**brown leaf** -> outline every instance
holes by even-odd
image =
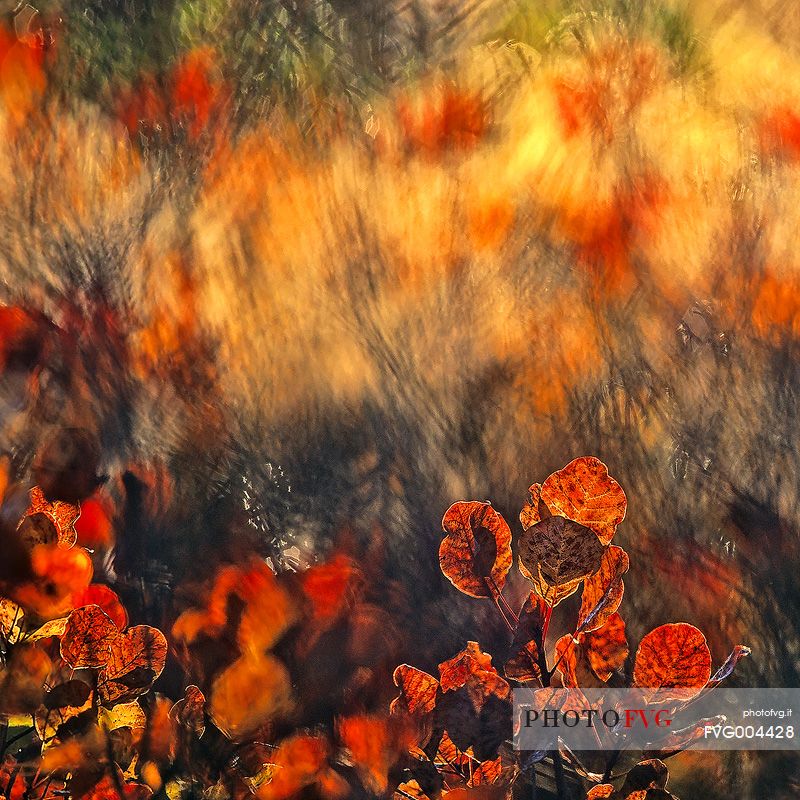
[[[402,664],[395,669],[393,675],[393,681],[400,690],[400,695],[391,702],[390,712],[395,713],[402,711],[406,711],[412,715],[428,714],[434,709],[439,682],[432,676],[425,672],[407,664]]]
[[[14,647],[4,669],[0,673],[0,715],[32,714],[41,703],[44,693],[43,686],[52,666],[51,660],[44,651],[34,644],[21,643]]]
[[[507,678],[523,682],[541,679],[541,672],[539,662],[539,650],[542,645],[543,626],[547,611],[547,605],[544,599],[532,593],[526,600],[518,616],[518,623],[515,629],[511,647],[512,655],[506,662],[504,666],[504,672]]]
[[[92,707],[92,691],[90,686],[83,681],[75,680],[70,680],[53,688],[45,694],[42,705],[37,710],[34,717],[35,726],[39,737],[44,745],[48,745],[57,738],[60,726],[88,710]]]
[[[79,502],[71,503],[60,500],[48,501],[40,487],[36,486],[30,490],[30,505],[22,519],[18,529],[23,537],[27,540],[31,537],[29,545],[53,543],[53,534],[57,543],[64,548],[70,548],[77,542],[77,535],[75,525],[81,513]],[[45,537],[40,540],[36,538],[40,535]],[[34,534],[34,528],[40,533]],[[34,527],[29,527],[32,522]]]
[[[111,656],[110,645],[119,635],[118,628],[106,613],[97,605],[89,605],[72,611],[69,615],[64,633],[61,639],[61,655],[65,662],[74,668],[92,667],[96,668],[103,667]]]
[[[524,577],[531,582],[533,589],[533,594],[539,597],[549,606],[553,608],[565,599],[575,593],[584,579],[580,578],[558,585],[551,585],[543,576],[541,570],[541,565],[538,565],[534,573],[528,571],[520,559],[519,564],[519,570]]]
[[[542,485],[540,499],[552,513],[561,515],[593,530],[603,544],[608,544],[613,537],[617,526],[624,519],[627,503],[625,493],[617,482],[609,476],[607,467],[599,459],[592,457],[582,457],[574,460],[562,469],[550,475]]]
[[[129,628],[125,633],[118,634],[109,644],[109,658],[98,677],[98,688],[103,704],[107,706],[130,700],[148,691],[153,682],[163,671],[167,653],[167,643],[161,631],[150,626],[141,625]]]
[[[465,686],[475,709],[479,709],[490,696],[495,695],[500,698],[508,698],[510,693],[509,685],[491,664],[491,656],[482,652],[477,642],[468,642],[467,647],[453,658],[439,665],[441,690],[446,693]]]
[[[216,677],[212,687],[209,713],[217,727],[231,739],[238,742],[255,731],[271,719],[291,709],[291,680],[286,668],[276,657],[249,652],[235,661]]]
[[[180,725],[194,733],[198,738],[203,736],[205,729],[205,706],[206,700],[202,691],[195,685],[190,685],[186,687],[184,698],[180,699],[172,706],[169,716]]]
[[[634,685],[641,688],[656,691],[660,700],[667,699],[687,700],[697,695],[708,682],[711,674],[711,655],[704,635],[695,627],[686,623],[674,623],[660,626],[646,635],[640,643],[634,663]]]
[[[632,793],[645,791],[649,789],[665,788],[668,782],[669,774],[666,764],[662,761],[654,758],[642,761],[635,765],[627,774],[620,793],[624,798],[628,798]]]
[[[486,502],[455,502],[444,515],[442,527],[446,534],[440,545],[439,558],[442,571],[456,588],[472,597],[488,597],[492,594],[486,580],[492,580],[499,591],[503,586],[512,563],[511,532],[503,517]]]
[[[732,674],[738,663],[743,657],[750,655],[751,651],[749,647],[739,644],[734,649],[730,654],[723,665],[716,671],[708,683],[709,688],[717,687],[723,681]]]
[[[523,533],[518,543],[520,561],[531,576],[540,575],[549,586],[558,587],[587,577],[599,569],[604,550],[597,537],[591,530],[573,521],[560,516],[552,516],[541,521]]]
[[[590,631],[604,625],[608,618],[619,608],[624,592],[622,576],[629,569],[629,558],[623,549],[611,544],[603,555],[600,568],[597,572],[585,579],[577,627],[578,632]]]
[[[615,612],[608,619],[603,626],[583,635],[583,646],[590,665],[595,674],[603,681],[608,681],[612,674],[623,666],[629,652],[628,644],[625,634],[625,624],[620,615]]]

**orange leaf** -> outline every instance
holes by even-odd
[[[286,800],[317,781],[327,766],[329,751],[328,743],[323,737],[298,734],[283,741],[275,753],[271,767],[269,781],[258,788],[256,793],[259,800]]]
[[[44,691],[43,686],[52,666],[51,660],[44,651],[34,644],[23,644],[14,647],[4,669],[0,673],[0,715],[32,714],[41,703]]]
[[[622,576],[629,569],[629,558],[622,548],[611,544],[603,555],[599,571],[585,579],[577,627],[577,631],[589,631],[603,626],[611,615],[619,608],[624,592]]]
[[[113,526],[109,515],[103,504],[97,498],[90,498],[81,503],[80,515],[74,525],[79,543],[85,547],[92,548],[107,547],[113,544],[114,540]]]
[[[617,526],[624,519],[627,503],[625,493],[617,482],[609,476],[607,467],[599,459],[592,457],[582,457],[574,460],[562,469],[550,475],[541,486],[541,500],[553,514],[560,514],[594,531],[603,544],[608,544],[613,537]]]
[[[510,686],[491,664],[491,656],[482,652],[477,642],[469,641],[465,649],[451,659],[439,665],[441,691],[446,692],[465,687],[474,707],[479,710],[492,694],[502,699],[510,696]]]
[[[586,800],[602,800],[613,797],[615,791],[613,785],[609,784],[600,784],[591,788],[587,794]]]
[[[413,715],[430,713],[434,707],[439,686],[439,682],[432,676],[425,672],[407,664],[403,664],[394,669],[393,680],[395,684],[401,691],[400,695],[391,702],[390,711],[394,713],[401,711],[406,711]]]
[[[503,517],[486,502],[455,502],[444,515],[442,527],[446,534],[440,546],[439,558],[442,571],[456,588],[472,597],[490,597],[491,593],[486,580],[492,580],[499,591],[503,586],[512,563],[511,532]]]
[[[704,635],[695,627],[686,623],[674,623],[660,626],[649,633],[641,640],[634,663],[634,685],[640,688],[657,691],[659,699],[673,699],[686,700],[698,694],[708,682],[711,674],[711,655]]]
[[[76,543],[77,537],[75,525],[81,513],[81,508],[79,503],[74,504],[58,500],[50,502],[46,499],[41,488],[37,486],[30,490],[30,506],[26,511],[18,527],[23,538],[29,541],[29,535],[26,535],[32,520],[26,524],[26,520],[41,515],[51,522],[56,533],[57,542],[61,547],[70,548]],[[32,540],[30,544],[45,543],[52,543],[48,541],[37,542]]]
[[[230,738],[237,741],[254,732],[269,720],[291,709],[291,685],[289,673],[281,662],[274,656],[248,653],[235,661],[215,678],[212,688],[209,712],[215,724]]]
[[[629,652],[628,644],[625,634],[625,624],[620,615],[615,612],[608,619],[603,626],[583,635],[584,649],[590,665],[595,674],[603,681],[608,681],[612,674],[623,666]]]
[[[313,566],[300,574],[300,584],[311,605],[313,619],[322,622],[329,622],[336,618],[349,602],[353,602],[354,584],[359,576],[359,572],[351,560],[341,555],[337,555],[327,563]]]
[[[72,602],[75,609],[91,605],[99,606],[111,619],[120,631],[124,630],[128,624],[128,618],[127,613],[118,596],[114,591],[104,584],[91,584],[84,590],[73,595]]]
[[[45,619],[51,619],[63,615],[72,610],[72,597],[86,588],[90,583],[93,571],[91,559],[86,551],[81,548],[65,549],[56,545],[41,545],[34,546],[31,556],[31,562],[34,580],[21,585],[14,590],[13,597],[23,608]]]
[[[169,716],[182,726],[194,733],[201,738],[205,730],[205,707],[206,699],[202,691],[195,685],[186,686],[184,697],[172,706]]]
[[[339,720],[337,727],[338,737],[347,750],[364,784],[373,794],[382,795],[388,790],[388,771],[406,752],[413,743],[413,737],[405,720],[399,717],[386,718],[375,715],[359,715]]]
[[[111,644],[119,635],[118,628],[108,615],[97,605],[89,605],[72,611],[68,618],[65,630],[61,640],[61,655],[65,662],[74,668],[95,667],[103,667],[111,657]]]

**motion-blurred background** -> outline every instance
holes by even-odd
[[[97,500],[113,518],[133,480],[144,494],[138,519],[119,524],[103,538],[108,574],[148,584],[152,614],[169,617],[169,593],[205,559],[211,569],[254,538],[274,564],[309,563],[333,550],[354,553],[385,583],[393,656],[429,667],[449,657],[479,630],[504,633],[480,605],[456,598],[436,563],[442,513],[456,499],[488,499],[514,521],[529,487],[580,454],[598,455],[629,494],[629,512],[616,538],[633,557],[624,606],[630,640],[673,618],[703,629],[718,662],[739,641],[754,649],[736,676],[742,686],[796,686],[800,677],[800,450],[800,270],[797,211],[800,194],[800,10],[783,2],[598,2],[314,0],[133,0],[50,3],[5,3],[0,38],[0,445],[11,481],[24,482],[40,442],[56,426],[86,427],[99,438],[106,481]],[[797,761],[737,754],[720,759],[687,757],[673,769],[672,790],[684,798],[791,798],[799,793]]]

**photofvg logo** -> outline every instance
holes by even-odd
[[[519,750],[545,750],[554,748],[559,740],[574,750],[603,750],[626,749],[660,750],[703,749],[791,750],[800,749],[800,730],[796,730],[793,720],[800,712],[800,689],[707,689],[701,692],[671,687],[656,689],[514,689],[514,745]]]

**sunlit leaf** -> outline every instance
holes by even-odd
[[[434,708],[440,681],[427,673],[407,664],[402,664],[395,669],[393,675],[393,681],[400,690],[400,695],[391,702],[390,711],[394,713],[401,711],[406,711],[413,715],[430,713]]]
[[[614,612],[601,627],[582,635],[584,651],[591,667],[595,674],[603,681],[607,681],[615,671],[621,668],[624,664],[629,652],[628,644],[625,634],[625,624],[620,615]]]
[[[259,800],[285,800],[296,795],[304,788],[316,782],[327,766],[329,751],[329,745],[323,737],[298,734],[281,742],[272,760],[269,781],[260,786],[256,793]]]
[[[611,615],[619,608],[624,592],[622,576],[629,568],[629,558],[622,548],[612,545],[606,549],[597,572],[585,579],[577,626],[577,631],[588,631],[603,626]]]
[[[97,605],[89,605],[72,611],[69,615],[61,642],[61,655],[65,662],[74,668],[89,667],[104,667],[111,657],[111,644],[119,635],[118,628],[106,613]]]
[[[697,695],[708,682],[711,674],[711,655],[704,635],[695,627],[686,623],[674,623],[660,626],[649,633],[641,640],[635,659],[633,677],[635,686],[657,692],[659,700],[671,699],[685,700]]]
[[[289,711],[292,706],[290,676],[284,665],[274,656],[251,653],[236,660],[216,678],[212,688],[209,712],[216,726],[232,739],[240,740],[256,730],[268,721]]]
[[[624,518],[628,501],[620,485],[609,475],[606,465],[595,457],[582,457],[574,460],[565,467],[550,475],[541,486],[540,499],[553,514],[559,514],[594,531],[603,544],[609,544],[617,528]]]
[[[99,606],[114,623],[120,631],[124,630],[128,623],[128,616],[117,594],[105,584],[91,584],[84,590],[73,595],[72,601],[75,609],[91,605]]]
[[[445,693],[466,686],[468,695],[474,706],[479,709],[491,695],[506,699],[510,693],[510,686],[491,664],[492,657],[481,650],[477,642],[467,642],[466,648],[455,656],[439,665],[441,690]]]
[[[476,597],[489,597],[492,593],[486,581],[491,581],[498,590],[503,586],[512,563],[511,532],[505,520],[487,503],[474,501],[454,503],[443,516],[442,527],[446,534],[440,545],[439,558],[442,571],[455,587],[466,594]]]
[[[41,516],[52,524],[56,534],[56,541],[60,546],[68,548],[73,546],[77,540],[75,525],[81,513],[80,503],[69,503],[61,500],[47,501],[41,488],[37,486],[30,490],[30,505],[20,523],[21,532],[25,529],[24,524],[27,519]],[[48,535],[45,541],[30,541],[30,545],[52,543]]]

